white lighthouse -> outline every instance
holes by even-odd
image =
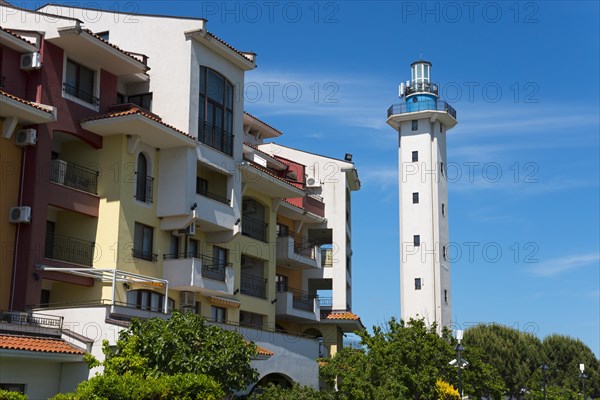
[[[387,121],[398,133],[400,245],[400,268],[401,318],[406,321],[411,318],[424,318],[426,325],[437,324],[438,330],[451,324],[451,301],[448,220],[446,133],[457,124],[456,111],[449,105],[438,98],[438,85],[431,82],[431,62],[420,60],[411,64],[411,80],[399,85],[399,96],[405,102],[389,107]]]

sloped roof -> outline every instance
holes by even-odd
[[[18,350],[35,352],[68,354],[83,355],[87,353],[61,339],[42,337],[32,337],[8,335],[0,335],[0,349],[9,350]]]

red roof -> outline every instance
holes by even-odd
[[[249,61],[252,61],[247,54],[245,54],[220,38],[210,32],[206,31],[207,34],[211,37],[215,39],[229,48],[237,53],[244,58]]]
[[[97,116],[83,120],[82,122],[85,122],[97,120],[114,118],[131,115],[140,115],[159,123],[166,127],[171,129],[189,138],[196,139],[196,138],[181,130],[163,122],[162,119],[145,111],[137,107],[133,107],[128,110],[124,111],[111,112],[103,115]]]
[[[269,356],[271,356],[275,354],[275,353],[268,350],[259,346],[255,346],[257,347],[257,351],[258,355]]]
[[[7,29],[3,28],[0,25],[0,30],[5,32],[15,37],[16,38],[21,40],[30,45],[35,45],[35,44],[22,37]],[[2,3],[0,0],[0,4]]]
[[[353,313],[349,311],[321,311],[321,319],[334,320],[356,320],[360,321],[360,317]]]
[[[255,168],[291,186],[299,190],[303,190],[302,189],[297,187],[287,180],[277,175],[270,170],[251,161],[248,161],[248,165]]]
[[[35,352],[69,354],[84,355],[86,352],[68,343],[61,339],[48,338],[44,337],[31,337],[7,335],[0,335],[0,349],[11,350],[18,350]]]
[[[145,63],[141,61],[134,56],[130,53],[124,50],[112,43],[104,39],[88,29],[83,29],[83,31],[89,34],[95,38],[108,45],[131,58],[136,61],[141,63],[143,64]]]
[[[42,107],[38,104],[34,102],[29,101],[16,96],[2,90],[0,90],[0,96],[4,96],[14,100],[32,107],[48,113],[48,114],[52,114],[52,111],[46,108]]]
[[[275,128],[269,124],[260,119],[253,115],[245,111],[244,112],[244,113],[261,123],[279,133],[283,136],[283,132]]]

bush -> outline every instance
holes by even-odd
[[[27,396],[23,394],[16,392],[11,391],[3,390],[0,389],[0,400],[27,400]]]
[[[256,396],[257,399],[266,400],[288,400],[292,399],[297,400],[331,400],[336,399],[335,393],[325,391],[321,392],[310,387],[306,386],[300,386],[296,384],[290,388],[284,389],[278,386],[271,384],[264,388],[264,393]]]
[[[135,374],[118,375],[109,373],[91,378],[89,381],[82,382],[78,387],[75,393],[60,394],[52,398],[52,400],[168,400],[213,400],[222,399],[225,395],[219,384],[213,379],[207,376],[198,374],[185,374],[165,375],[158,377],[145,377]]]

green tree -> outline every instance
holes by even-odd
[[[332,386],[338,384],[340,399],[379,399],[406,398],[432,400],[436,399],[436,380],[441,379],[457,387],[457,369],[448,364],[456,355],[454,348],[456,344],[449,330],[443,328],[441,337],[436,332],[436,326],[427,327],[422,320],[411,320],[406,323],[392,319],[383,327],[373,327],[373,335],[365,331],[358,334],[365,349],[343,349],[339,352],[321,368],[321,374]],[[464,394],[479,395],[500,398],[504,390],[503,382],[494,368],[483,363],[477,351],[465,349],[465,357],[469,357],[469,367],[463,371]]]
[[[250,366],[250,361],[256,354],[256,346],[244,340],[240,333],[224,330],[217,326],[207,324],[203,318],[195,314],[174,312],[170,319],[166,320],[156,318],[145,320],[133,320],[129,328],[121,333],[115,347],[109,347],[108,343],[104,343],[105,360],[103,364],[105,368],[105,374],[123,375],[127,373],[153,377],[189,373],[209,376],[219,383],[226,390],[233,392],[244,389],[258,378],[258,373]]]
[[[283,388],[271,384],[268,386],[263,388],[264,392],[261,394],[256,396],[256,399],[265,400],[288,400],[292,399],[295,400],[335,400],[337,397],[335,392],[324,391],[320,391],[304,386],[295,385],[290,388]]]

